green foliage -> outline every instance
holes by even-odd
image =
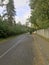
[[[31,35],[33,31],[34,33],[35,29],[34,28],[30,28],[29,32],[30,32]]]
[[[2,0],[2,6],[4,6],[5,5],[7,7],[5,8],[6,10],[5,9],[6,13],[4,12],[5,14],[3,14],[3,17],[0,16],[0,38],[6,38],[6,37],[13,36],[13,35],[19,35],[20,34],[26,33],[28,31],[28,28],[24,26],[20,25],[20,23],[18,24],[15,23],[14,16],[15,16],[15,8],[14,8],[14,3],[13,0],[9,0],[9,2],[6,4],[3,5],[3,2],[4,0]],[[7,19],[5,19],[7,17]],[[4,20],[3,20],[4,17]],[[7,16],[5,17],[5,16]]]
[[[14,2],[13,0],[9,0],[9,2],[6,6],[7,13],[8,17],[8,21],[10,24],[11,25],[13,23],[15,23],[14,19],[15,13]]]
[[[44,28],[48,28],[49,26],[49,0],[30,0],[31,13],[30,22],[34,24],[35,26],[36,24],[36,28],[39,29]]]
[[[17,24],[13,24],[11,27],[6,20],[2,21],[1,19],[0,24],[0,38],[5,38],[9,36],[17,35],[22,34],[27,32],[27,28],[24,26]]]
[[[14,18],[16,14],[14,4],[14,0],[7,0],[9,2],[5,4],[3,3],[5,0],[0,0],[2,1],[1,5],[4,6],[4,4],[6,8],[5,9],[3,12],[4,12],[3,15],[3,17],[7,17],[9,25],[12,25],[14,23],[15,25],[15,21]]]

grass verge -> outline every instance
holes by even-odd
[[[11,36],[7,38],[0,38],[0,42],[4,42],[10,39],[17,37],[19,35],[15,36]]]

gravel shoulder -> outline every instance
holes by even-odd
[[[35,64],[38,65],[49,65],[49,42],[43,38],[37,35],[33,35],[35,48],[37,50],[35,56]],[[36,61],[37,61],[37,62],[36,63]]]

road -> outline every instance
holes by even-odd
[[[8,41],[0,42],[0,65],[49,65],[49,42],[39,36],[34,34],[32,35],[26,34],[22,34],[24,35],[21,35],[17,37],[16,36],[13,40],[13,38],[6,40]]]
[[[23,35],[19,35],[21,36],[15,37],[13,40],[13,38],[4,42],[5,43],[1,42],[0,43],[0,65],[34,65],[32,64],[33,56],[33,51],[32,53],[33,47],[32,48],[33,44],[31,43],[33,43],[33,39],[31,35],[25,34]]]

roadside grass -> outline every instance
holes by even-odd
[[[21,35],[23,35],[23,34],[19,34],[19,35],[11,36],[10,36],[6,38],[0,38],[0,45],[2,41],[3,42],[4,42],[8,40],[13,39],[16,37],[20,36]],[[27,33],[23,33],[25,34]]]
[[[18,35],[14,36],[11,36],[7,38],[0,38],[0,42],[4,42],[10,39],[12,39],[18,36]]]

